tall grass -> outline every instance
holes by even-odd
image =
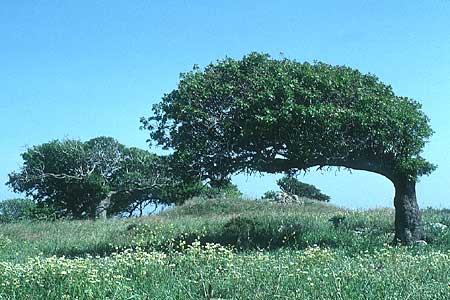
[[[450,230],[434,225],[439,223],[450,227],[450,212],[427,209],[422,213],[429,240],[427,246],[390,247],[389,243],[393,237],[393,211],[389,209],[362,211],[347,211],[328,204],[309,201],[304,205],[283,205],[260,201],[194,199],[181,206],[163,213],[158,216],[123,220],[93,221],[66,221],[5,224],[0,228],[0,299],[408,299],[450,299]]]

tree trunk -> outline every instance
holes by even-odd
[[[394,205],[395,207],[395,232],[394,243],[400,243],[404,245],[411,245],[416,241],[424,239],[424,234],[420,216],[419,208],[417,203],[415,186],[416,186],[415,180],[409,180],[406,178],[401,178],[394,181],[395,191]]]
[[[107,212],[111,204],[111,194],[108,194],[106,198],[102,200],[96,208],[95,211],[95,216],[100,219],[102,220],[106,220],[107,218]]]

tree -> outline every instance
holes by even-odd
[[[228,58],[209,65],[204,69],[196,68],[192,71],[182,74],[177,88],[163,97],[161,101],[153,106],[153,116],[141,120],[143,127],[150,131],[150,137],[166,149],[174,149],[174,156],[189,160],[192,168],[197,170],[204,178],[225,178],[231,174],[239,172],[281,172],[294,173],[316,167],[320,169],[334,167],[369,171],[385,176],[395,185],[395,240],[408,244],[423,238],[423,234],[415,188],[418,177],[431,173],[436,167],[420,156],[424,146],[433,132],[429,125],[429,120],[421,110],[421,105],[412,99],[395,95],[391,87],[381,82],[376,76],[343,66],[332,66],[321,62],[303,63],[288,59],[276,60],[264,54],[252,53],[239,60]]]
[[[300,197],[305,197],[325,202],[329,202],[330,198],[329,196],[322,193],[319,189],[312,185],[301,182],[293,176],[285,176],[277,181],[277,184],[280,188],[284,192],[299,196]]]
[[[106,212],[110,215],[127,212],[131,215],[134,211],[139,209],[142,215],[142,210],[147,204],[168,203],[174,200],[167,198],[171,194],[166,190],[181,185],[170,173],[168,158],[160,157],[140,149],[126,147],[110,137],[98,137],[84,143],[76,140],[53,141],[29,148],[22,156],[24,162],[20,171],[9,174],[9,180],[7,184],[16,192],[24,192],[38,203],[44,203],[49,207],[56,210],[63,216],[75,218],[95,218],[99,216],[106,217]]]
[[[229,182],[219,185],[221,186],[214,187],[216,186],[205,185],[199,196],[212,199],[222,198],[226,198],[237,199],[244,197],[242,193],[237,186],[230,181]]]
[[[267,191],[262,195],[261,199],[275,199],[276,195],[277,197],[277,192],[272,190],[268,190],[270,191]]]
[[[34,201],[27,199],[23,199],[17,198],[15,199],[8,199],[0,202],[0,223],[6,223],[18,221],[30,218],[30,213],[35,207]]]

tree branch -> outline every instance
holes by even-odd
[[[287,159],[283,159],[275,158],[277,159],[265,160],[259,160],[251,165],[260,172],[275,173],[283,172],[294,169],[302,170],[306,170],[313,167],[317,167],[321,169],[324,167],[342,167],[357,170],[367,171],[377,173],[386,177],[392,181],[393,179],[393,170],[391,166],[378,162],[374,162],[363,159],[323,159],[325,158],[300,161]]]

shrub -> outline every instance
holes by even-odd
[[[16,199],[10,199],[0,202],[0,223],[8,223],[30,218],[30,212],[37,206],[32,200],[26,199],[14,198]]]
[[[200,197],[203,197],[211,199],[214,198],[218,198],[222,199],[229,198],[234,199],[238,198],[242,198],[243,194],[239,191],[238,187],[230,182],[228,182],[223,186],[215,187],[205,186],[204,190],[201,192]]]
[[[216,236],[212,242],[219,243],[223,245],[230,245],[235,247],[240,250],[259,249],[275,249],[292,244],[291,247],[297,243],[296,239],[303,229],[303,227],[300,223],[296,222],[285,224],[282,219],[272,219],[262,220],[255,216],[251,217],[241,216],[231,218],[223,227],[223,229],[220,233],[220,236]]]
[[[345,221],[346,217],[342,215],[336,215],[334,216],[327,221],[331,222],[333,224],[334,228],[337,228]]]
[[[325,202],[329,202],[330,198],[329,196],[322,193],[319,189],[312,185],[301,182],[297,179],[291,176],[285,176],[278,180],[277,183],[281,190],[287,193],[293,194],[301,197],[305,197]]]
[[[30,208],[30,209],[27,215],[26,219],[37,221],[53,221],[57,219],[62,219],[66,218],[64,209],[59,211],[49,206],[45,203],[39,203]]]
[[[261,198],[262,199],[274,199],[277,193],[276,191],[271,190],[266,192],[265,192]]]

